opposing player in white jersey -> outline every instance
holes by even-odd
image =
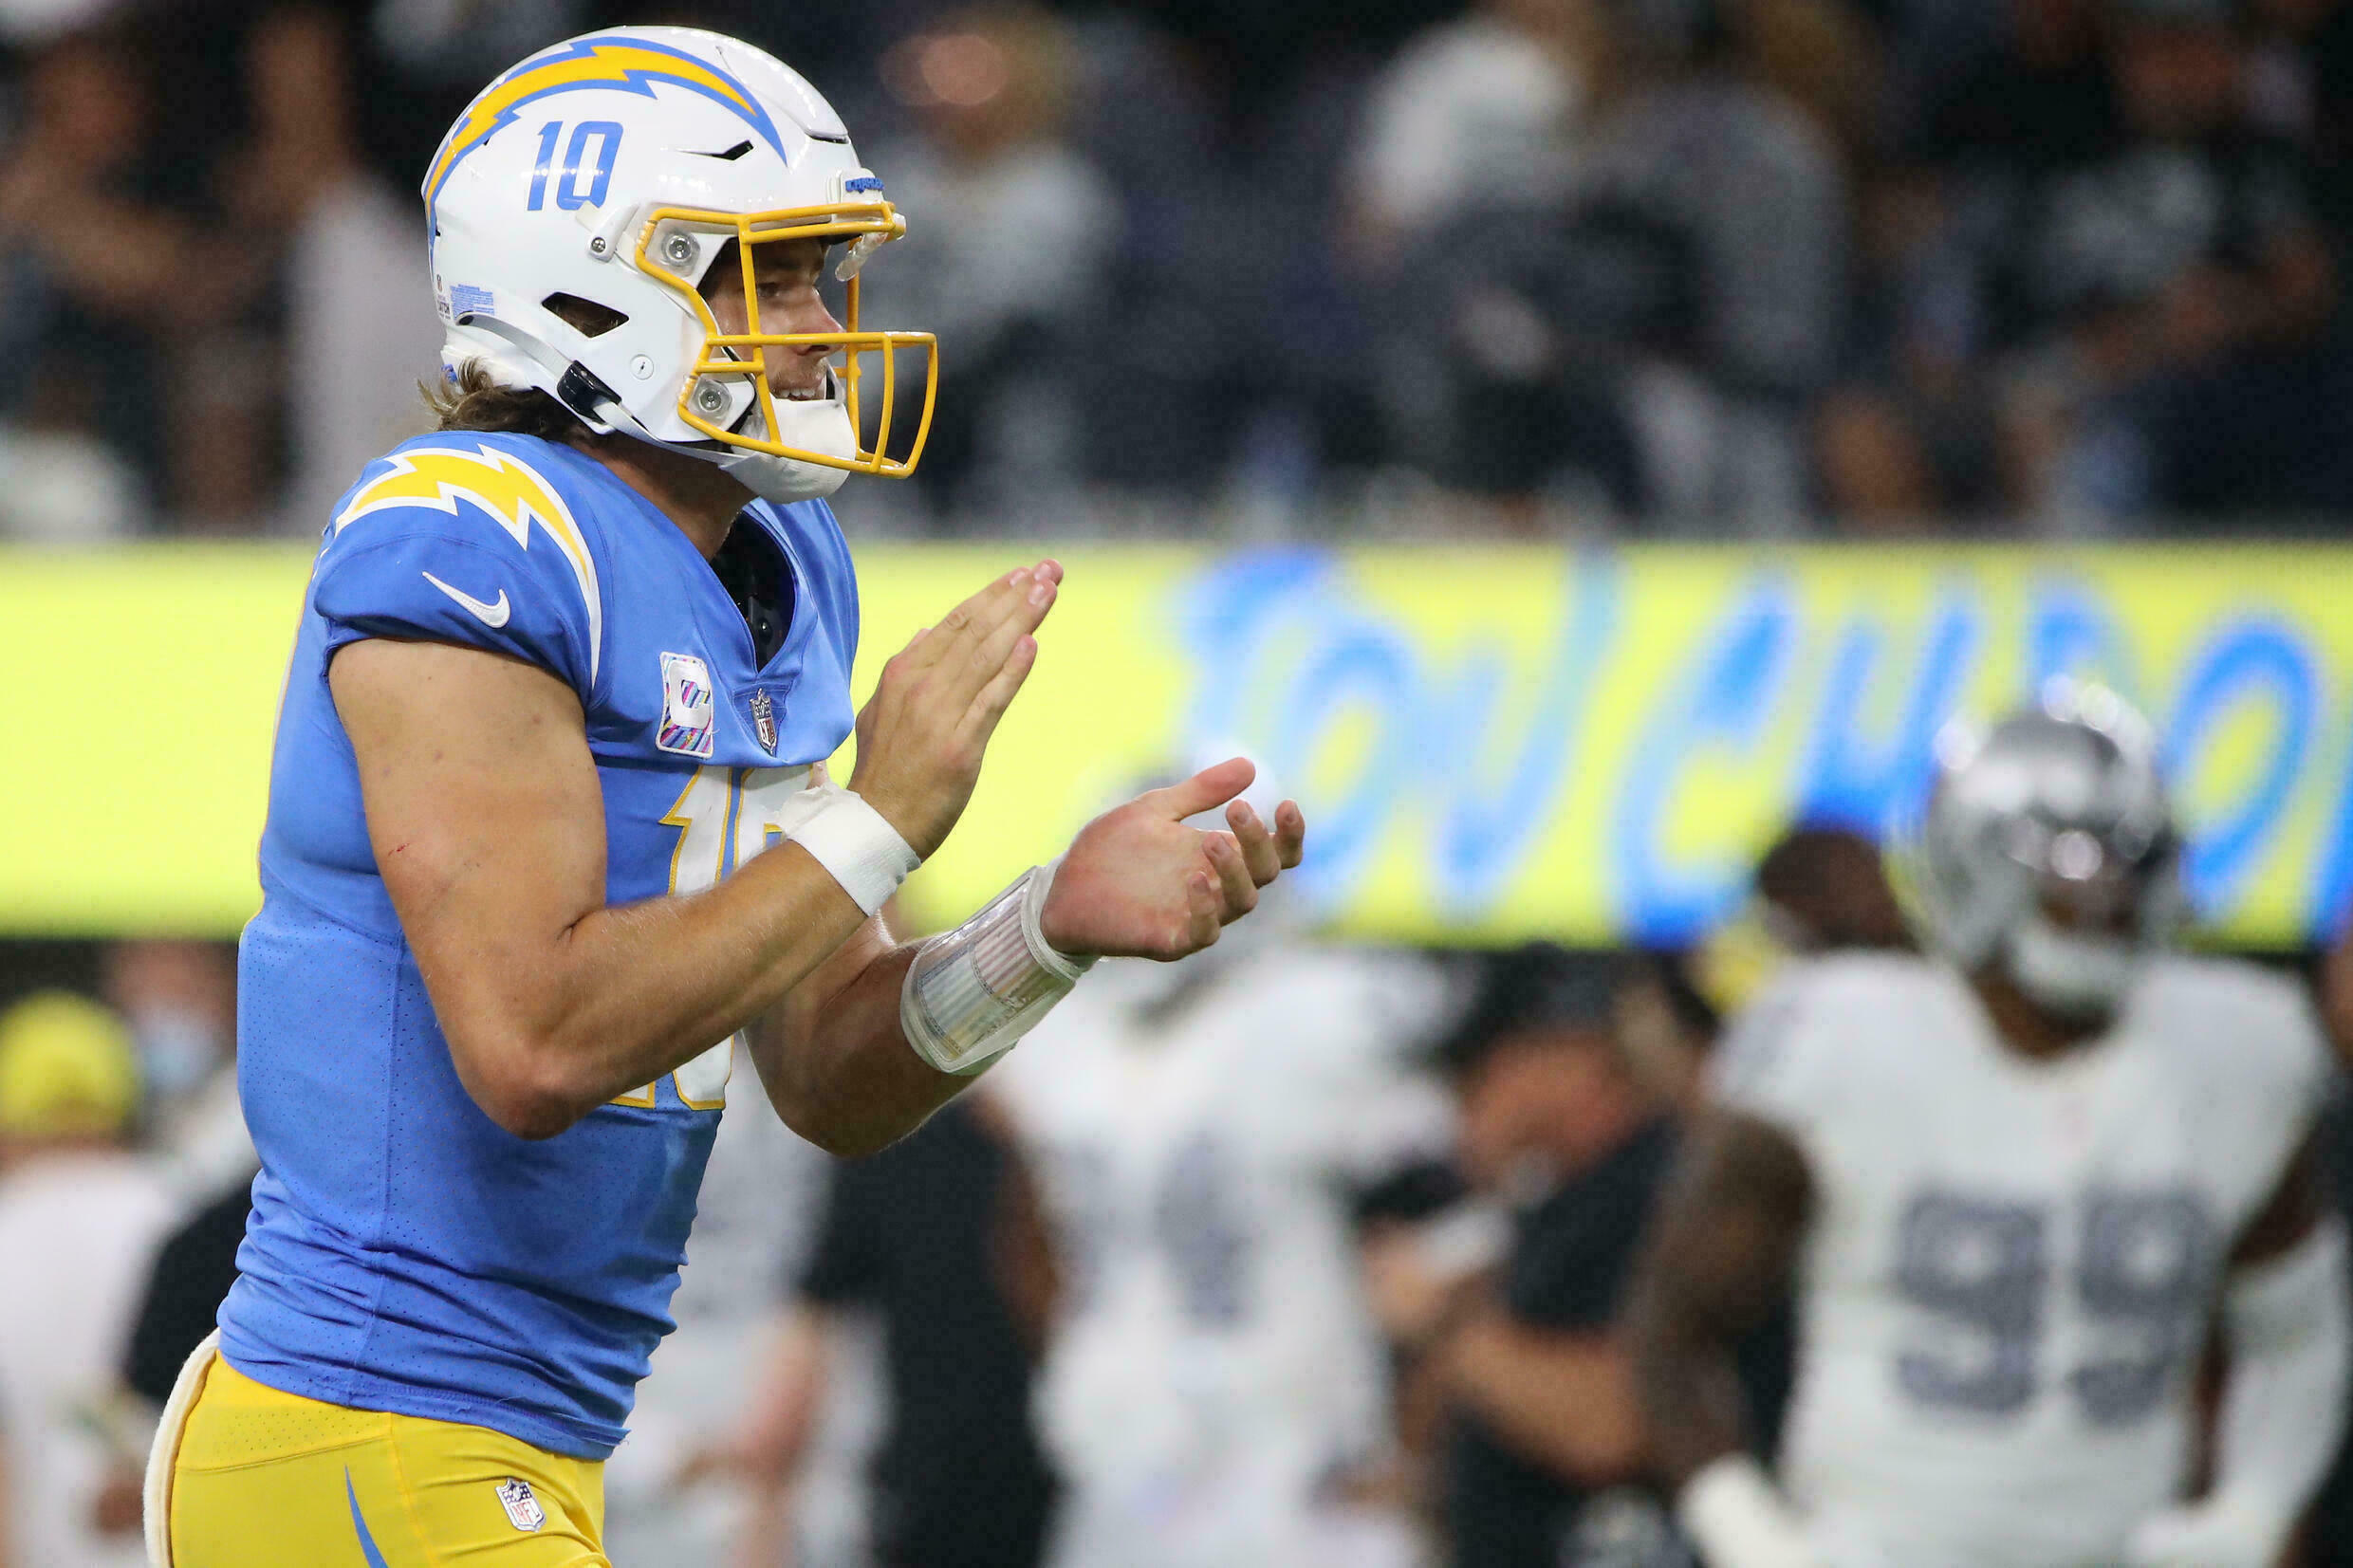
[[[2246,964],[2170,955],[2178,849],[2143,724],[2107,692],[2064,688],[1975,742],[1948,747],[1907,861],[1918,925],[1936,956],[1856,955],[1812,964],[1766,992],[1722,1047],[1715,1119],[1663,1207],[1630,1311],[1640,1394],[1686,1526],[1714,1568],[2271,1568],[2339,1439],[2347,1356],[2344,1236],[2322,1206],[2309,1138],[2328,1066],[2310,1006],[2298,987]],[[1794,1265],[1802,1302],[1800,1368],[1777,1488],[1744,1448],[1729,1345]],[[2217,1312],[2229,1356],[2210,1490],[2183,1502],[2195,1438],[2194,1375]]]
[[[1447,990],[1431,966],[1408,956],[1326,950],[1232,932],[1218,948],[1171,968],[1112,962],[987,1082],[1034,1162],[1062,1286],[1038,1396],[1041,1432],[1066,1485],[1050,1561],[1057,1568],[1230,1568],[1238,1564],[1365,1568],[1412,1559],[1402,1519],[1342,1503],[1335,1482],[1381,1455],[1390,1438],[1382,1344],[1363,1302],[1351,1222],[1351,1191],[1449,1146],[1452,1113],[1436,1085],[1406,1072],[1402,1060],[1436,1024]]]

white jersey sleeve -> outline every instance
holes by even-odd
[[[1801,964],[1784,971],[1736,1017],[1711,1061],[1709,1084],[1712,1100],[1721,1108],[1751,1116],[1781,1129],[1805,1147],[1826,1119],[1836,1115],[1850,1075],[1841,1068],[1842,1032],[1838,1028],[1840,991],[1854,988],[1856,967],[1879,968],[1871,959]]]
[[[2126,1024],[2161,1042],[2176,1071],[2189,1083],[2200,1111],[2193,1129],[2202,1160],[2245,1220],[2259,1212],[2317,1122],[2333,1076],[2333,1061],[2308,988],[2296,978],[2241,960],[2171,958],[2154,966],[2136,996]]]

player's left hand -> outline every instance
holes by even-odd
[[[1073,841],[1057,874],[1040,919],[1047,943],[1072,956],[1134,956],[1172,962],[1214,944],[1221,929],[1255,908],[1260,890],[1300,863],[1306,828],[1297,802],[1283,801],[1270,826],[1239,796],[1256,777],[1255,766],[1246,759],[1236,758],[1214,766],[1175,785],[1146,793],[1091,821]],[[1185,819],[1223,805],[1230,832],[1205,831],[1187,826]]]

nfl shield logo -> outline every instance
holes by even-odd
[[[758,741],[763,749],[772,753],[776,749],[777,738],[772,701],[767,690],[753,692],[750,701],[750,712],[754,725]]]
[[[496,1486],[497,1495],[510,1520],[519,1531],[537,1532],[547,1522],[544,1508],[537,1501],[528,1481],[510,1477]]]

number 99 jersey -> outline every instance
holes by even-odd
[[[1945,965],[1874,954],[1827,960],[1800,970],[1744,1014],[1725,1045],[1716,1087],[1719,1103],[1781,1127],[1803,1150],[1814,1180],[1814,1217],[1801,1263],[1801,1368],[1783,1447],[1783,1479],[1835,1568],[2034,1568],[2118,1561],[2130,1528],[2177,1495],[2191,1452],[2191,1386],[2230,1251],[2310,1131],[2326,1081],[2327,1057],[2307,1002],[2294,985],[2241,964],[2170,958],[2153,962],[2108,1035],[2057,1061],[2034,1061],[2002,1045],[1967,982]]]
[[[237,1282],[221,1313],[223,1355],[242,1373],[274,1389],[332,1404],[483,1426],[559,1454],[600,1459],[620,1441],[635,1390],[662,1334],[733,1056],[729,1041],[545,1141],[526,1141],[497,1127],[465,1092],[374,858],[355,760],[326,679],[336,651],[368,636],[451,642],[532,663],[577,694],[602,797],[608,904],[705,889],[788,830],[811,772],[849,733],[858,607],[847,548],[824,502],[750,506],[734,525],[766,535],[776,602],[791,608],[783,644],[762,662],[743,615],[686,535],[601,464],[574,450],[522,435],[444,433],[409,442],[370,467],[339,506],[313,569],[281,711],[260,861],[265,903],[240,942],[239,1075],[245,1111],[263,1161]],[[459,728],[445,744],[494,753],[501,734]]]

